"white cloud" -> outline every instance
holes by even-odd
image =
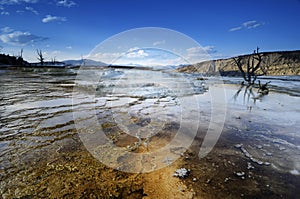
[[[0,5],[12,5],[24,3],[36,3],[39,1],[37,0],[0,0]]]
[[[72,50],[73,49],[72,46],[67,46],[66,49]]]
[[[69,7],[68,8],[75,6],[76,5],[77,5],[74,1],[70,0],[60,0],[59,2],[58,0],[56,4],[59,6]]]
[[[249,27],[253,25],[254,24],[256,24],[256,21],[254,20],[250,21],[248,21],[243,23],[244,28],[245,27]]]
[[[84,56],[84,57],[88,59],[92,59],[97,61],[101,61],[106,63],[110,63],[117,59],[122,58],[120,57],[124,56],[124,53],[118,52],[108,53],[104,53],[100,52],[102,53],[98,53],[90,55]]]
[[[186,49],[186,53],[185,57],[189,62],[194,63],[200,62],[203,61],[210,59],[210,55],[208,54],[215,53],[216,53],[215,47],[213,46],[198,47],[200,46],[196,47],[193,47]]]
[[[241,24],[240,26],[229,29],[230,33],[231,32],[243,29],[251,29],[256,28],[262,25],[263,25],[263,24],[254,20],[249,20],[251,21],[247,21]]]
[[[28,32],[14,31],[15,32],[1,34],[0,37],[0,39],[3,43],[15,45],[19,45],[23,46],[34,43],[40,41],[46,40],[47,38],[34,35]]]
[[[166,41],[164,40],[160,40],[162,41],[157,41],[153,43],[153,46],[157,46],[160,45],[165,44]]]
[[[60,17],[56,16],[46,15],[46,17],[42,19],[43,24],[44,23],[47,23],[55,21],[58,21],[63,22],[68,20],[64,17]]]
[[[261,23],[258,23],[253,25],[249,28],[254,28],[258,27],[262,25]]]
[[[51,54],[56,55],[60,54],[62,52],[58,50],[54,50],[56,51],[52,51]]]
[[[128,54],[125,55],[129,58],[143,58],[148,56],[150,54],[146,53],[143,49],[139,49],[134,48],[130,49]]]
[[[6,15],[6,16],[10,15],[10,13],[6,11],[2,11],[0,14],[2,15]]]
[[[248,21],[243,23],[243,26],[248,29],[250,29],[258,27],[262,25],[262,24],[254,20],[250,21]]]
[[[40,15],[39,14],[34,8],[30,7],[25,7],[25,10],[30,11],[36,15]]]
[[[208,54],[212,54],[217,52],[217,51],[214,46],[204,46],[203,48]]]
[[[1,27],[1,32],[6,33],[12,32],[14,30],[12,28],[8,27],[3,27],[2,29]]]
[[[133,47],[129,49],[128,52],[132,52],[140,49],[139,47]]]
[[[17,10],[16,13],[21,14],[25,13],[24,12],[23,10]]]
[[[195,47],[189,48],[184,50],[183,57],[178,56],[178,55],[161,51],[146,49],[135,47],[131,48],[126,52],[111,52],[107,53],[103,52],[91,55],[86,56],[86,58],[104,62],[109,64],[126,65],[133,65],[156,66],[177,65],[182,64],[193,63],[197,63],[202,61],[211,59],[210,54],[216,55],[216,51],[214,46],[206,46],[204,47]]]
[[[238,26],[240,27],[235,27],[228,30],[231,32],[239,30],[243,29],[242,28],[242,26]]]

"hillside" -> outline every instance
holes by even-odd
[[[263,56],[261,65],[268,68],[267,75],[300,75],[300,50],[295,51],[289,51],[269,52],[265,52],[259,53]],[[223,75],[234,76],[239,76],[240,74],[238,68],[235,64],[233,58],[229,58],[227,59],[223,59],[208,61],[203,62],[192,65],[181,67],[176,70],[180,72],[193,73],[197,73],[214,74],[219,72]],[[245,67],[248,59],[250,55],[241,55],[242,63],[244,63],[243,67]]]
[[[29,64],[29,63],[24,60],[23,59],[22,57],[10,56],[11,55],[0,54],[0,66],[25,66]]]

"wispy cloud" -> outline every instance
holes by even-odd
[[[248,21],[243,23],[243,26],[248,29],[250,29],[258,27],[262,25],[262,24],[254,20],[250,21]]]
[[[58,0],[56,4],[59,6],[69,7],[68,8],[75,6],[76,5],[77,5],[74,1],[70,0],[59,0],[59,2]]]
[[[21,15],[25,12],[22,10],[18,10],[15,12]]]
[[[57,50],[55,50],[51,52],[51,54],[56,55],[62,54],[61,53],[61,51]]]
[[[39,41],[43,41],[47,39],[47,38],[31,34],[30,32],[15,31],[5,32],[5,30],[8,27],[3,28],[5,29],[1,29],[2,30],[2,34],[0,34],[0,40],[4,43],[14,45],[18,45],[23,46],[34,43]]]
[[[143,49],[136,48],[132,48],[128,50],[130,51],[129,52],[126,56],[129,58],[143,58],[148,56],[149,54],[144,51]]]
[[[39,15],[38,11],[37,11],[32,7],[25,7],[25,10],[29,11],[35,14],[35,15]]]
[[[240,26],[229,29],[230,32],[237,31],[243,29],[253,29],[263,25],[263,23],[258,22],[255,20],[249,20],[251,21],[247,21],[241,24]]]
[[[242,28],[242,26],[238,26],[240,27],[235,27],[228,30],[231,32],[239,30],[243,29]]]
[[[0,15],[10,15],[10,13],[6,11],[5,11],[4,7],[0,4]]]
[[[10,15],[10,13],[6,11],[1,11],[0,15],[1,14],[2,15],[6,15],[6,16]]]
[[[72,46],[67,46],[66,49],[71,50],[73,49]]]
[[[39,1],[37,0],[0,0],[0,5],[12,5],[24,3],[36,3]]]
[[[216,51],[214,46],[206,46],[204,47],[193,47],[186,49],[186,54],[185,56],[188,61],[192,63],[195,63],[207,60],[210,58],[210,54],[216,53],[218,51]]]
[[[153,43],[153,46],[156,46],[161,45],[166,43],[166,41],[164,40],[160,40],[162,41],[157,41]]]
[[[215,46],[204,46],[203,49],[209,54],[217,53],[217,49],[216,51]]]
[[[44,23],[55,22],[53,21],[64,22],[68,20],[64,17],[62,17],[56,16],[46,15],[46,17],[42,19],[42,22]]]
[[[1,32],[4,33],[8,33],[14,31],[12,28],[8,27],[3,27],[2,29],[1,27]]]
[[[125,54],[126,53],[116,52],[111,53],[107,52],[100,52],[95,54],[84,56],[84,57],[89,59],[93,59],[98,61],[102,61],[106,63],[110,63],[114,60],[116,60],[124,56]]]

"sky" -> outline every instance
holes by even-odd
[[[41,49],[47,61],[53,59],[60,60],[88,58],[97,58],[93,55],[97,54],[99,61],[112,61],[106,57],[124,57],[119,59],[118,64],[128,64],[132,62],[139,64],[147,61],[152,64],[162,63],[167,64],[177,64],[186,58],[193,62],[201,61],[204,57],[196,58],[204,49],[211,59],[216,59],[251,53],[258,45],[262,51],[300,50],[300,0],[254,0],[248,1],[234,0],[211,0],[207,1],[193,0],[81,0],[0,0],[0,52],[18,56],[23,48],[23,59],[32,62],[37,62],[36,50]],[[143,30],[142,27],[154,27],[146,30],[154,35],[164,29],[162,36],[157,37],[147,33],[137,42],[133,42],[135,37],[144,31],[130,31],[133,30]],[[183,41],[176,40],[178,34]],[[106,48],[99,50],[102,43]],[[113,39],[116,45],[109,45]],[[191,45],[184,45],[185,41],[190,42]]]

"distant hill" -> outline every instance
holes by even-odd
[[[107,64],[103,62],[91,60],[91,59],[83,59],[78,60],[66,60],[61,62],[63,62],[67,65],[78,66],[83,66],[81,65],[90,66],[107,66]]]
[[[31,67],[56,67],[75,66],[83,66],[81,65],[88,66],[107,66],[107,64],[99,61],[95,61],[90,59],[71,60],[67,60],[60,62],[47,62],[46,60],[42,66],[40,63],[30,63],[24,60],[23,59],[22,57],[18,56],[13,56],[2,54],[0,54],[0,67],[8,67],[13,66],[22,67],[26,66]]]
[[[267,75],[300,75],[300,50],[295,51],[287,51],[269,52],[265,52],[259,53],[263,56],[262,65],[268,68]],[[226,59],[221,59],[201,62],[196,64],[185,66],[179,68],[176,70],[180,72],[193,73],[199,73],[210,74],[221,73],[222,75],[235,76],[239,76],[240,72],[234,62],[233,58]],[[242,55],[237,57],[242,57],[242,63],[244,63],[244,68],[250,55],[247,55]]]
[[[0,66],[26,66],[30,64],[26,61],[22,59],[24,58],[20,57],[12,56],[3,54],[0,54]]]

